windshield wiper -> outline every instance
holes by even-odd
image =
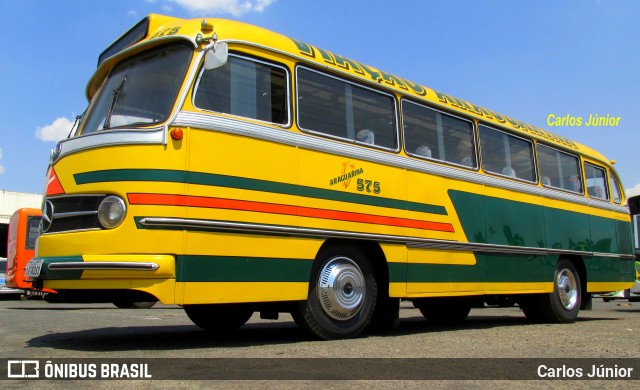
[[[122,92],[121,92],[127,78],[127,77],[126,73],[124,77],[118,88],[117,88],[113,90],[113,94],[112,101],[103,126],[103,129],[108,129],[110,128],[110,124],[111,118],[115,105],[119,99],[119,98],[122,94]]]
[[[78,115],[75,116],[75,121],[69,133],[66,138],[68,139],[69,138],[74,134],[78,127],[86,112],[86,108],[85,110],[82,114]]]

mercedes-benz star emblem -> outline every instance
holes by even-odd
[[[43,207],[42,216],[42,232],[47,232],[50,228],[52,224],[54,217],[54,208],[53,204],[50,200],[46,200],[44,203]]]

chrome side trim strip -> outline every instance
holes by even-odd
[[[98,213],[96,209],[95,211],[83,211],[73,212],[59,213],[55,213],[53,214],[54,218],[67,218],[79,216],[94,215]]]
[[[123,270],[146,271],[153,271],[159,268],[158,264],[146,262],[60,262],[58,263],[52,263],[48,265],[48,269],[53,270]]]
[[[421,243],[407,243],[407,248],[424,249],[430,249],[434,248],[441,249],[463,251],[469,251],[487,253],[503,253],[514,254],[537,255],[547,255],[551,254],[560,255],[567,255],[590,256],[600,257],[623,258],[634,258],[634,255],[581,251],[547,248],[526,247],[478,243],[473,243],[453,242],[441,240],[430,240],[437,242]]]
[[[182,111],[176,117],[173,126],[192,127],[260,139],[351,158],[369,161],[386,165],[439,176],[497,188],[510,190],[535,196],[568,202],[615,212],[629,214],[628,208],[602,201],[590,199],[583,196],[546,188],[542,188],[529,184],[522,183],[507,179],[485,175],[467,169],[441,165],[406,157],[395,153],[382,151],[360,146],[347,144],[320,137],[293,131],[285,131],[281,128],[269,126],[211,115]]]
[[[193,228],[208,230],[248,233],[271,234],[318,238],[343,238],[367,240],[371,240],[388,243],[404,244],[411,249],[442,249],[446,250],[489,253],[517,254],[532,255],[550,255],[548,254],[590,256],[634,259],[633,255],[568,250],[548,248],[522,247],[516,246],[476,243],[460,242],[447,240],[427,239],[405,236],[387,235],[298,227],[210,220],[177,218],[145,217],[138,222],[142,225],[149,227],[170,227]]]

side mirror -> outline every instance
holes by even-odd
[[[227,63],[228,57],[228,44],[224,42],[216,43],[206,50],[204,64],[205,70],[210,70],[218,68],[223,66]]]

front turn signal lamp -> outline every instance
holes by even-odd
[[[126,215],[126,205],[123,199],[116,196],[107,196],[100,204],[98,208],[98,218],[101,225],[107,229],[112,229],[118,227],[123,222]]]

